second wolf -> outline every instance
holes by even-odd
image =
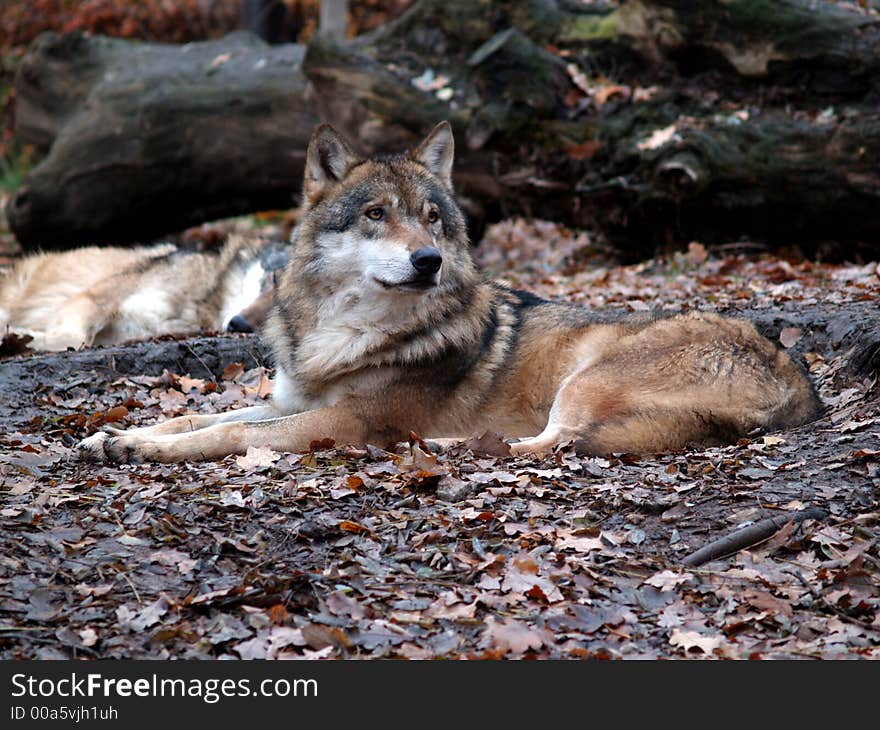
[[[187,334],[199,331],[249,331],[263,323],[272,299],[275,272],[287,261],[287,245],[253,235],[232,234],[220,251],[199,253],[181,249],[169,243],[129,248],[91,247],[28,256],[0,275],[0,328],[31,336],[31,347],[38,350],[63,350],[69,347],[106,345],[167,334]]]
[[[98,433],[81,444],[90,457],[171,461],[215,458],[260,446],[285,451],[306,451],[314,440],[329,438],[338,443],[389,443],[405,438],[412,429],[427,438],[459,438],[493,429],[514,440],[512,453],[546,452],[562,442],[574,441],[581,453],[651,452],[729,442],[756,429],[773,430],[801,425],[819,413],[818,398],[802,369],[745,321],[704,313],[606,323],[587,308],[549,301],[482,280],[471,261],[464,220],[452,189],[453,138],[450,127],[443,122],[411,153],[364,160],[329,125],[318,128],[308,148],[304,192],[304,211],[265,332],[275,356],[276,380],[271,404],[214,415],[183,416],[151,427]]]

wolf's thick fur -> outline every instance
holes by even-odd
[[[330,126],[319,127],[309,145],[305,186],[305,214],[296,232],[292,257],[281,277],[265,335],[274,350],[277,372],[272,404],[211,416],[184,416],[152,427],[96,434],[82,443],[85,453],[101,458],[169,461],[216,458],[257,446],[289,451],[306,450],[317,439],[330,438],[339,443],[389,443],[405,437],[412,429],[427,438],[459,438],[493,429],[514,440],[513,453],[545,452],[561,442],[575,440],[583,453],[650,452],[727,442],[755,429],[780,429],[800,425],[818,413],[818,399],[804,372],[745,321],[704,313],[606,323],[585,308],[542,300],[536,296],[482,281],[471,262],[463,217],[453,197],[451,178],[453,143],[450,127],[444,122],[411,154],[362,161]]]
[[[282,250],[279,244],[251,236],[233,235],[218,253],[197,253],[179,249],[171,243],[132,248],[92,247],[28,256],[0,275],[0,332],[9,330],[34,337],[31,347],[40,350],[63,350],[69,347],[105,345],[160,335],[222,330],[248,307],[259,306],[259,298],[271,288],[271,275],[265,259]]]

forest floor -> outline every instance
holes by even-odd
[[[749,317],[810,369],[828,410],[823,418],[791,432],[755,435],[728,447],[644,456],[577,457],[565,447],[545,460],[511,458],[491,435],[436,457],[414,443],[395,448],[324,448],[302,455],[259,449],[214,463],[98,465],[77,461],[71,445],[106,422],[135,426],[190,411],[210,412],[263,400],[272,388],[259,341],[241,336],[172,340],[55,356],[17,355],[0,361],[0,658],[880,658],[880,388],[876,385],[880,355],[879,265],[830,265],[775,257],[736,245],[708,250],[696,243],[685,253],[623,267],[587,255],[589,239],[543,222],[516,220],[493,226],[476,254],[490,274],[544,295],[622,311],[708,309]],[[685,557],[709,542],[769,517],[780,517],[774,536],[698,567],[686,567]],[[821,508],[818,519],[787,520],[808,507]]]

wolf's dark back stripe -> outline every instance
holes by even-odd
[[[500,309],[510,307],[506,302],[494,301],[491,307],[488,320],[482,334],[479,348],[473,349],[462,358],[455,373],[456,379],[448,384],[457,384],[461,381],[476,368],[480,368],[482,362],[489,370],[491,386],[485,390],[485,397],[489,397],[495,385],[507,369],[506,364],[517,338],[517,331],[509,326],[502,327]]]
[[[438,356],[434,356],[416,364],[416,367],[426,367],[432,372],[431,385],[440,386],[446,388],[454,388],[468,375],[476,359],[474,354],[458,348],[449,348]]]
[[[527,291],[512,289],[500,288],[505,291],[514,299],[512,303],[517,320],[517,328],[521,325],[525,313],[531,309],[538,307],[547,307],[552,310],[554,319],[562,326],[580,328],[607,321],[615,322],[628,315],[624,313],[619,314],[602,312],[595,312],[579,304],[568,302],[559,302],[545,299]]]
[[[137,274],[144,274],[158,265],[169,261],[179,253],[179,250],[174,250],[167,253],[141,261],[124,270],[116,273]]]
[[[489,320],[484,330],[481,341],[480,354],[481,356],[489,350],[495,338],[498,331],[498,304],[496,303],[491,307]]]
[[[446,388],[454,388],[466,378],[480,362],[491,348],[498,333],[498,317],[497,304],[493,304],[479,343],[479,347],[450,347],[440,352],[431,354],[420,361],[412,364],[413,369],[423,367],[432,370],[432,384]]]
[[[530,292],[522,290],[512,289],[509,292],[519,301],[513,305],[517,311],[522,311],[522,310],[537,306],[550,303],[549,301],[538,296]]]
[[[496,368],[491,381],[491,388],[487,389],[487,393],[495,389],[497,385],[509,371],[507,364],[519,342],[519,336],[525,312],[529,305],[518,305],[509,301],[505,301],[493,307],[493,314],[497,319],[499,306],[508,310],[513,319],[512,323],[506,326],[503,341],[496,344],[499,349],[494,358]]]

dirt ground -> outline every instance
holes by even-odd
[[[438,457],[418,445],[322,448],[306,455],[257,450],[218,462],[171,465],[97,465],[76,461],[71,445],[106,422],[135,426],[189,411],[207,412],[254,403],[272,391],[264,349],[256,339],[243,336],[164,341],[53,356],[14,356],[0,361],[0,658],[816,658],[880,658],[880,406],[877,379],[880,362],[880,268],[875,264],[832,266],[747,253],[741,245],[707,251],[697,243],[686,253],[622,268],[585,256],[582,237],[541,222],[513,221],[492,228],[477,255],[492,274],[547,296],[568,298],[611,312],[705,308],[748,317],[809,368],[828,410],[822,419],[792,432],[753,435],[729,447],[659,455],[580,458],[565,448],[543,461],[510,458],[491,434]],[[706,544],[767,517],[780,517],[774,536],[698,567],[685,567],[685,557]],[[788,520],[811,506],[820,508],[819,519]]]

